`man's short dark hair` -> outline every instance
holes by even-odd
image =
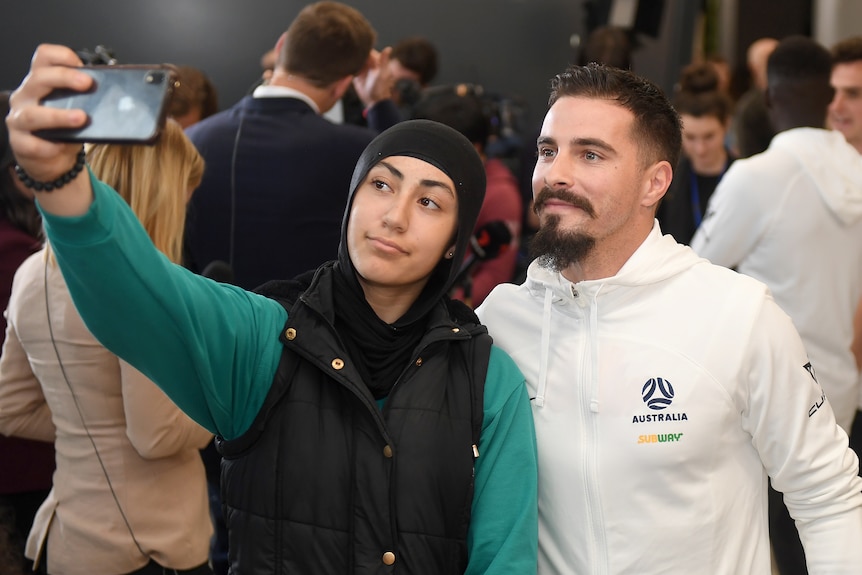
[[[345,77],[359,73],[367,62],[376,38],[376,32],[362,14],[353,8],[337,2],[325,1],[308,5],[302,9],[288,29],[286,39],[278,56],[277,65],[291,74],[297,75],[320,87],[326,86]]]
[[[808,37],[797,35],[782,39],[770,55],[767,62],[767,77],[769,83],[780,82],[790,82],[820,78],[828,78],[831,73],[831,55],[825,47]]]
[[[406,68],[416,73],[419,77],[419,85],[426,86],[436,77],[438,70],[438,56],[436,48],[430,41],[423,37],[410,37],[400,41],[393,47],[391,58],[396,59]]]
[[[826,48],[814,40],[805,36],[790,36],[780,41],[769,57],[767,64],[767,94],[771,118],[776,129],[780,131],[794,127],[807,126],[823,128],[828,106],[834,95],[834,91],[830,84],[832,65],[831,55]]]
[[[436,121],[449,126],[458,131],[474,144],[486,145],[490,130],[490,121],[485,112],[485,107],[481,98],[477,95],[475,87],[465,84],[459,84],[452,86],[442,86],[430,88],[424,91],[422,98],[417,102],[413,109],[413,117],[417,119],[426,119]]]
[[[551,82],[550,107],[561,97],[580,97],[613,101],[634,115],[632,134],[640,149],[641,160],[645,166],[663,160],[676,167],[681,148],[681,120],[661,89],[648,80],[629,71],[593,63],[583,66],[571,66],[564,72],[554,77]]]
[[[857,36],[840,41],[834,45],[831,52],[833,65],[843,63],[852,63],[858,61],[862,61],[862,36]]]

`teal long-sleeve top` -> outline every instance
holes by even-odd
[[[197,275],[171,262],[155,248],[131,209],[114,190],[91,175],[94,199],[86,215],[62,218],[43,211],[45,229],[79,313],[92,333],[103,345],[147,375],[187,414],[207,429],[228,439],[239,437],[248,429],[257,414],[272,383],[283,349],[277,337],[288,316],[278,301]],[[468,574],[535,574],[537,550],[537,459],[532,414],[522,374],[505,352],[493,347],[485,387],[483,426],[475,469],[475,488],[468,542]]]

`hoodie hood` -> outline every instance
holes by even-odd
[[[814,128],[796,128],[778,134],[773,138],[770,148],[780,150],[790,155],[798,162],[814,184],[826,205],[839,221],[846,225],[856,222],[862,217],[862,155],[848,143],[840,132]]]

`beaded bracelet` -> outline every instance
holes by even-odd
[[[37,191],[51,192],[64,186],[74,179],[83,169],[86,164],[86,155],[83,146],[77,156],[75,165],[67,172],[53,181],[47,182],[41,182],[33,179],[17,163],[14,168],[16,175],[25,187],[33,189]]]

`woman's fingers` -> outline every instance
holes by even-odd
[[[81,110],[57,109],[43,106],[40,101],[55,90],[64,89],[76,91],[85,91],[91,87],[93,80],[89,75],[74,68],[82,63],[75,53],[67,47],[56,45],[42,45],[37,48],[32,60],[30,72],[10,97],[10,112],[6,119],[10,141],[16,160],[32,178],[42,181],[52,180],[68,170],[75,162],[77,152],[80,148],[80,144],[59,144],[34,136],[33,131],[61,128],[78,128],[87,123],[87,115]]]

